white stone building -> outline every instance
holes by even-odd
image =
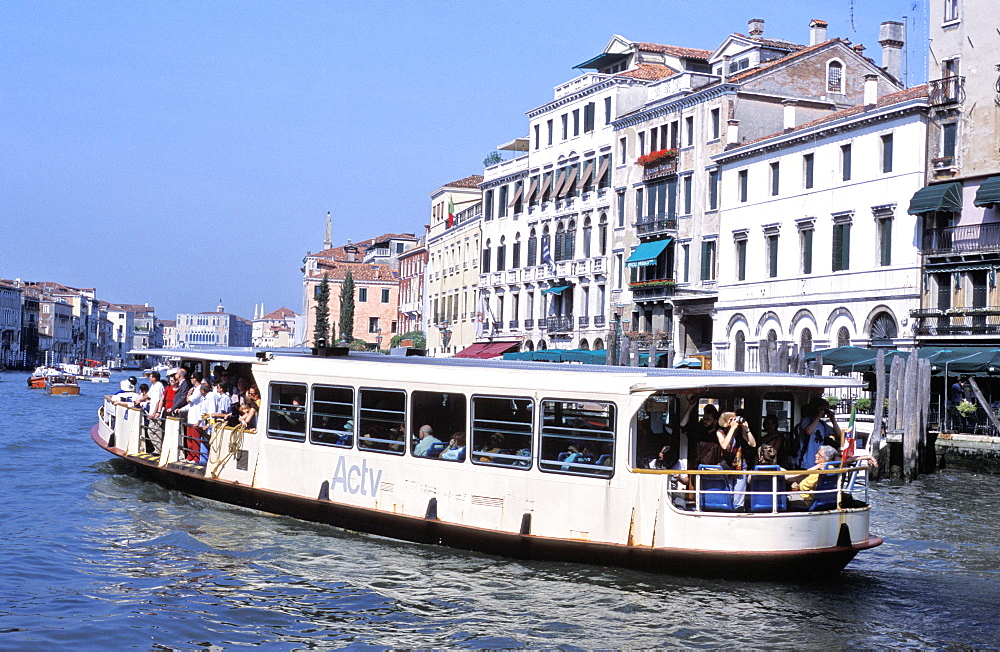
[[[719,232],[718,298],[715,308],[714,368],[758,371],[760,341],[789,342],[806,351],[843,345],[909,347],[915,344],[908,312],[919,306],[921,223],[906,211],[911,197],[923,185],[928,106],[926,85],[878,97],[878,76],[868,75],[865,103],[728,150],[714,157],[721,177]]]
[[[422,281],[413,277],[421,263],[419,256],[411,261],[413,268],[405,280],[401,276],[401,291],[406,297],[400,299],[408,314],[422,313],[428,353],[432,355],[452,355],[475,342],[477,331],[477,298],[482,218],[482,191],[478,185],[484,180],[482,175],[472,175],[446,184],[431,193],[431,213],[426,235],[426,253]]]

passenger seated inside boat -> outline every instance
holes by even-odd
[[[791,490],[801,492],[797,498],[792,498],[789,502],[789,509],[809,509],[817,497],[814,493],[823,475],[816,473],[791,474],[785,478],[791,482]],[[838,455],[837,451],[833,446],[824,445],[819,448],[815,455],[815,464],[808,471],[820,470],[828,468],[828,464],[834,463]]]
[[[416,442],[413,451],[413,455],[417,457],[431,457],[431,453],[432,447],[436,444],[443,444],[440,439],[436,438],[433,434],[433,428],[429,425],[422,425],[419,429]]]
[[[463,432],[455,432],[445,449],[440,454],[440,459],[464,462],[466,449],[465,436]]]
[[[494,432],[490,437],[488,447],[478,452],[481,453],[496,453],[500,454],[503,452],[504,436],[500,433]],[[479,461],[488,463],[497,461],[491,456],[484,455],[479,458]]]
[[[591,453],[587,448],[585,444],[579,445],[570,445],[566,453],[561,453],[558,457],[559,461],[563,462],[562,470],[569,470],[577,464],[593,464],[593,457]]]

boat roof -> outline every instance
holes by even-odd
[[[664,391],[725,389],[758,386],[786,389],[858,388],[863,384],[851,376],[806,376],[797,374],[668,368],[590,365],[493,359],[455,358],[441,358],[417,356],[396,356],[365,352],[351,352],[346,356],[323,357],[313,356],[309,348],[197,347],[199,348],[138,350],[134,353],[217,362],[236,362],[253,364],[277,373],[329,373],[328,365],[341,363],[366,363],[362,367],[392,365],[406,376],[423,374],[434,369],[433,375],[445,377],[451,372],[493,369],[506,376],[516,374],[518,384],[525,385],[525,375],[534,379],[538,386],[550,385],[559,378],[566,379],[573,378],[585,385],[601,378],[633,393]]]

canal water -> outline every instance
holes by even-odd
[[[233,648],[267,645],[270,650],[328,647],[482,648],[767,647],[793,648],[916,647],[995,647],[1000,639],[1000,509],[996,477],[949,469],[907,485],[882,483],[873,489],[873,529],[886,543],[857,557],[841,575],[822,583],[711,581],[571,564],[521,562],[429,546],[408,544],[231,507],[169,491],[123,473],[88,437],[103,393],[116,387],[119,374],[107,385],[84,383],[80,397],[54,397],[26,388],[26,373],[0,373],[0,648],[110,647]]]

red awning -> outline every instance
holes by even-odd
[[[485,342],[473,344],[457,353],[453,357],[466,358],[486,359],[497,357],[519,345],[515,342]]]

